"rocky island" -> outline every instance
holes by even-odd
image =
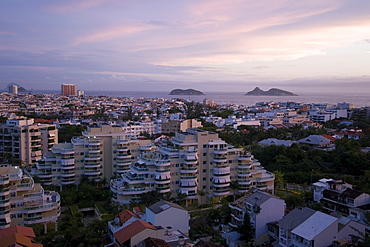
[[[170,92],[170,95],[203,95],[203,92],[197,90],[191,89],[175,89]]]
[[[262,90],[258,87],[255,88],[255,89],[251,91],[246,93],[245,95],[250,96],[297,96],[297,95],[288,91],[283,90],[275,88],[272,88],[267,91]]]

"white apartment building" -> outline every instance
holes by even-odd
[[[130,139],[130,136],[122,132],[122,127],[117,127],[110,125],[103,125],[89,128],[84,132],[84,136],[72,138],[71,143],[63,143],[54,145],[51,151],[47,152],[41,160],[36,164],[36,169],[33,170],[33,174],[39,178],[43,184],[50,185],[52,184],[61,186],[71,184],[78,184],[82,176],[86,176],[90,180],[98,181],[104,178],[108,181],[114,176],[118,176],[130,170],[130,166],[132,162],[136,161],[140,153],[153,150],[154,146],[149,140],[139,140],[134,138]]]
[[[51,191],[45,191],[40,184],[35,184],[32,177],[23,174],[22,170],[18,167],[7,166],[5,167],[0,167],[0,230],[15,225],[29,225],[37,223],[42,223],[46,224],[51,221],[55,223],[60,215],[60,196],[57,192]]]
[[[231,181],[236,181],[238,185],[238,192],[246,192],[252,187],[256,187],[262,190],[273,191],[274,187],[274,174],[265,170],[260,164],[250,153],[246,152],[241,148],[234,148],[219,138],[218,134],[198,129],[189,129],[185,132],[177,132],[175,136],[171,139],[161,139],[158,144],[158,150],[154,152],[141,153],[136,161],[131,163],[130,170],[120,176],[120,178],[111,180],[110,185],[113,192],[113,200],[122,204],[126,204],[139,199],[140,194],[155,190],[161,193],[169,193],[176,195],[179,193],[186,194],[186,203],[204,202],[212,198],[216,200],[223,196],[229,195],[234,192],[230,186]],[[198,195],[198,191],[203,191],[206,198]]]
[[[8,119],[5,124],[0,124],[0,153],[19,159],[26,164],[34,164],[38,160],[42,158],[43,153],[48,152],[54,144],[58,143],[58,131],[55,124],[38,124],[34,123],[34,119],[29,119],[22,117],[12,119]]]

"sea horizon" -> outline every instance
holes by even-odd
[[[248,106],[252,106],[259,102],[289,102],[312,103],[321,103],[334,104],[346,102],[354,105],[354,107],[365,107],[370,106],[370,93],[347,93],[329,92],[331,93],[323,92],[294,92],[298,96],[247,96],[245,92],[205,92],[201,95],[170,95],[170,92],[166,91],[124,91],[102,90],[84,90],[85,95],[96,96],[123,97],[121,98],[163,98],[170,99],[179,98],[191,101],[201,102],[205,99],[209,99],[214,100],[216,104],[232,104]],[[60,94],[60,90],[33,90],[32,93],[56,94]]]

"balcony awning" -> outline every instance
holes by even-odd
[[[227,178],[219,178],[215,177],[214,179],[213,177],[213,182],[216,183],[227,183],[231,181],[229,177]]]
[[[157,174],[155,178],[156,179],[164,180],[169,179],[170,179],[170,176],[169,176],[165,174]]]
[[[194,155],[187,155],[186,158],[186,160],[195,160],[198,158]]]
[[[197,185],[195,181],[185,181],[181,182],[180,186],[193,187]]]

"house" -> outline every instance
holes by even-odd
[[[268,223],[272,222],[277,221],[283,218],[285,210],[285,201],[273,195],[257,190],[252,189],[246,193],[246,195],[240,198],[234,202],[229,204],[229,206],[231,209],[231,221],[229,224],[231,227],[236,228],[243,224],[245,215],[246,213],[249,214],[250,220],[253,225],[255,229],[255,238],[254,245],[262,244],[269,241],[268,230]]]
[[[279,229],[278,232],[278,237],[279,245],[285,247],[292,246],[292,235],[291,231],[294,229],[310,217],[315,213],[315,210],[313,210],[309,208],[296,208],[279,221],[277,225]]]
[[[294,143],[290,140],[279,140],[275,138],[267,138],[269,139],[265,139],[257,143],[262,146],[267,146],[274,145],[278,146],[280,145],[289,147]]]
[[[146,221],[154,225],[158,226],[166,227],[170,227],[175,230],[178,230],[186,235],[189,231],[189,223],[190,217],[188,211],[182,207],[177,204],[162,200],[146,208]]]
[[[314,191],[314,201],[320,201],[323,205],[324,209],[329,213],[334,212],[346,216],[350,216],[351,212],[351,209],[356,208],[370,204],[370,195],[366,193],[356,190],[352,189],[352,185],[345,183],[341,180],[327,179],[320,179],[319,182],[313,183]],[[352,212],[352,213],[356,218],[355,212]]]
[[[336,238],[338,227],[338,219],[332,216],[317,211],[303,222],[296,227],[291,231],[292,235],[292,245],[299,247],[325,247],[330,245],[338,238]]]
[[[32,240],[36,237],[34,232],[32,228],[18,225],[15,225],[8,228],[0,230],[0,247],[18,246],[29,247],[41,247],[44,245],[36,243]]]
[[[121,247],[126,246],[133,246],[137,244],[148,237],[151,237],[163,239],[164,237],[164,230],[162,227],[158,227],[154,226],[147,222],[141,220],[137,220],[113,234],[114,238],[114,243]]]
[[[135,221],[140,220],[142,220],[142,218],[137,214],[129,210],[125,209],[124,209],[117,215],[113,221],[108,222],[108,236],[113,242],[114,238],[114,234]]]
[[[311,148],[312,149],[316,149],[326,151],[331,151],[335,149],[335,143],[334,145],[335,140],[336,139],[328,135],[311,135],[307,137],[299,140],[298,139],[298,144],[302,146],[307,146]]]

